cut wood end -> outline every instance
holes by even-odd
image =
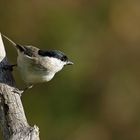
[[[2,38],[1,32],[0,34],[0,62],[5,58],[6,54],[3,41]]]

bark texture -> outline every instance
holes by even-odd
[[[5,68],[9,65],[10,65],[7,60],[3,42],[2,40],[1,33],[0,35],[0,122],[1,128],[3,135],[3,139],[6,140],[39,140],[39,131],[37,126],[32,127],[28,124],[24,111],[21,100],[20,95],[14,91],[18,91],[16,88],[14,79],[10,70],[6,69]]]

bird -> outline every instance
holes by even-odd
[[[75,64],[71,61],[69,59],[66,55],[66,54],[58,50],[43,50],[31,45],[21,45],[14,42],[9,38],[3,34],[0,34],[11,43],[16,48],[18,56],[17,57],[17,66],[20,72],[22,79],[27,86],[25,89],[31,88],[34,84],[46,82],[52,80],[56,73],[62,70],[64,66],[68,65],[72,65]],[[15,66],[14,64],[13,66]]]

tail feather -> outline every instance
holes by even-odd
[[[1,34],[4,38],[8,40],[15,48],[22,52],[23,51],[25,50],[24,47],[20,46],[22,45],[17,44],[14,42],[9,38],[3,34]]]
[[[13,46],[16,46],[17,44],[11,40],[11,39],[6,36],[2,34],[1,34],[4,38],[8,40]]]

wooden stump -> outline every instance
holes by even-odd
[[[1,128],[3,135],[4,140],[39,140],[39,130],[37,126],[32,127],[30,126],[29,125],[26,118],[21,100],[21,98],[19,94],[15,92],[16,88],[15,83],[15,81],[10,70],[6,70],[5,67],[10,65],[8,62],[6,55],[6,54],[1,34],[0,35],[0,122]]]

